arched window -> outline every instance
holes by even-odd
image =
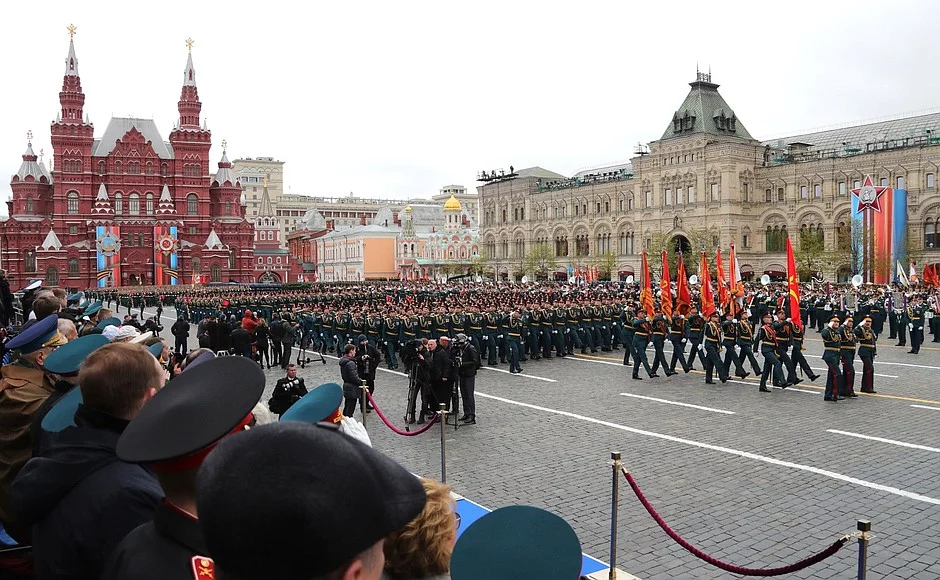
[[[74,191],[70,191],[67,195],[67,213],[74,215],[79,213],[79,197],[78,193]]]
[[[28,250],[25,255],[25,271],[28,273],[36,273],[36,256],[34,250]]]
[[[98,166],[98,173],[103,175],[106,171],[106,165],[105,161],[101,160],[103,161],[99,161]]]
[[[924,248],[932,248],[936,247],[936,224],[933,220],[928,218],[925,223],[924,232]]]
[[[201,258],[197,257],[192,258],[192,264],[193,272],[197,274],[201,272]]]
[[[198,198],[195,193],[191,193],[187,195],[187,215],[198,215]]]
[[[212,282],[221,282],[221,267],[217,264],[212,264],[210,271],[210,278]]]
[[[154,211],[154,203],[153,194],[147,192],[146,197],[146,211],[147,215],[153,215]]]
[[[270,264],[272,263],[272,257],[268,256],[270,257],[267,257],[267,263]]]
[[[79,272],[79,262],[77,258],[72,258],[68,260],[68,272],[70,277],[78,276]]]
[[[58,285],[59,281],[59,276],[57,268],[53,267],[49,267],[46,272],[45,280],[45,284],[51,286]]]
[[[146,165],[146,174],[149,175],[153,174],[153,163],[148,161]]]
[[[225,215],[232,215],[232,205],[231,201],[226,201],[225,204]]]
[[[281,263],[281,257],[277,257],[276,260],[276,264],[280,265]]]
[[[34,209],[33,204],[33,199],[31,198],[27,198],[26,201],[26,210],[25,210],[27,214],[32,214]]]
[[[258,260],[258,264],[263,264],[263,260],[264,261],[262,257],[259,257]]]
[[[129,196],[129,201],[128,205],[129,215],[139,215],[140,211],[139,199],[139,195],[136,193],[131,193]]]
[[[766,231],[765,237],[765,241],[766,251],[769,252],[775,251],[773,250],[775,241],[774,237],[773,228],[768,225]]]
[[[117,192],[114,197],[114,209],[115,215],[122,215],[123,211],[123,197],[121,193]]]
[[[161,165],[161,175],[165,176],[168,175],[168,164],[164,161]]]
[[[115,161],[114,166],[114,171],[117,175],[118,174],[122,173],[122,165],[120,161]]]
[[[228,266],[229,270],[234,270],[236,267],[236,249],[232,248],[229,252],[229,257]]]
[[[135,161],[128,163],[128,171],[126,171],[130,174],[139,174],[140,172],[140,163]]]

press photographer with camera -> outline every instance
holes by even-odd
[[[273,391],[272,396],[268,402],[268,406],[271,412],[280,415],[284,414],[288,409],[308,392],[303,378],[297,377],[297,369],[295,365],[289,364],[286,370],[287,372],[286,376],[278,380]]]
[[[464,413],[459,419],[466,424],[475,424],[475,380],[477,372],[481,365],[481,361],[479,353],[472,343],[468,341],[467,336],[461,333],[457,335],[454,347],[455,355],[455,362],[459,379],[459,384]]]
[[[358,346],[355,358],[360,379],[364,381],[368,388],[370,394],[374,394],[375,390],[375,380],[376,370],[381,360],[381,353],[376,347],[369,343],[365,335],[360,334],[357,338]],[[371,413],[372,407],[371,403],[367,403],[366,411]]]
[[[424,339],[414,339],[403,343],[401,350],[402,361],[406,366],[410,380],[409,384],[408,399],[406,407],[405,422],[409,424],[415,424],[417,399],[419,392],[421,397],[421,405],[417,424],[424,424],[427,407],[427,401],[431,383],[430,358]]]

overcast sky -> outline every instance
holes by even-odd
[[[269,156],[285,161],[286,183],[292,193],[398,198],[431,196],[444,184],[458,183],[473,189],[479,169],[538,166],[568,175],[585,168],[630,159],[637,143],[658,140],[686,95],[697,65],[712,70],[714,81],[747,130],[760,139],[940,107],[940,51],[935,50],[940,4],[926,1],[653,2],[530,1],[418,2],[234,2],[165,1],[145,10],[128,2],[11,2],[4,6],[4,31],[0,38],[0,78],[4,79],[0,110],[0,199],[9,199],[9,178],[19,167],[27,130],[34,131],[34,149],[51,152],[49,125],[56,115],[71,22],[78,27],[75,42],[87,112],[100,138],[111,116],[153,117],[166,140],[176,119],[188,36],[196,41],[192,50],[203,114],[213,135],[212,170],[227,138],[229,158]]]

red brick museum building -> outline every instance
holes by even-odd
[[[12,200],[8,202],[8,218],[0,223],[0,268],[5,269],[13,287],[41,278],[46,284],[77,288],[111,285],[190,284],[194,280],[254,282],[254,225],[243,218],[240,187],[224,152],[214,176],[210,172],[211,132],[200,121],[201,108],[191,54],[187,58],[178,110],[178,121],[165,142],[152,119],[112,118],[100,139],[95,139],[94,128],[82,111],[85,102],[74,44],[71,40],[59,100],[62,108],[51,126],[53,168],[50,172],[28,144],[19,170],[11,179]]]

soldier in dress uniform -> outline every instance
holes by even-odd
[[[722,363],[719,353],[722,338],[718,320],[720,316],[715,312],[709,316],[709,320],[704,329],[704,342],[699,348],[704,350],[705,358],[705,371],[706,375],[705,380],[705,384],[716,384],[713,380],[713,373],[716,371],[722,383],[728,382],[729,378],[727,370]]]
[[[793,324],[791,327],[791,337],[793,346],[791,358],[794,368],[794,372],[797,367],[801,369],[805,376],[809,377],[811,381],[815,381],[820,376],[814,373],[802,352],[805,348],[804,342],[805,338],[805,328]]]
[[[699,358],[704,368],[706,359],[703,351],[699,347],[703,340],[703,334],[706,321],[699,313],[697,308],[692,306],[686,323],[690,349],[688,359],[688,366],[690,370],[694,370],[694,362],[697,356]]]
[[[654,318],[652,324],[652,342],[654,349],[654,361],[652,365],[652,374],[656,375],[660,367],[662,367],[666,376],[671,376],[678,373],[671,370],[664,353],[664,345],[666,337],[669,333],[669,325],[662,313],[658,313]]]
[[[839,394],[844,397],[854,398],[858,397],[854,390],[855,371],[854,366],[854,362],[856,351],[856,337],[853,329],[854,325],[854,321],[851,316],[847,316],[844,321],[839,330],[840,342],[840,356],[843,368],[843,382]]]
[[[779,385],[783,388],[790,386],[785,381],[781,363],[777,357],[777,346],[778,339],[772,323],[773,316],[770,311],[763,312],[762,323],[757,332],[754,339],[754,348],[759,349],[764,359],[764,364],[759,388],[759,392],[771,392],[767,387],[767,381],[772,375],[773,385]]]
[[[722,334],[722,345],[725,350],[725,356],[722,363],[726,374],[730,375],[732,363],[735,368],[735,376],[742,378],[746,378],[749,374],[744,370],[739,357],[735,351],[735,347],[737,343],[738,326],[738,322],[731,310],[724,314],[725,319],[721,326]]]
[[[842,389],[843,375],[840,366],[841,360],[840,356],[841,346],[841,339],[838,331],[840,324],[838,317],[832,317],[826,328],[822,331],[822,339],[824,343],[824,352],[821,359],[827,364],[827,379],[824,397],[825,401],[836,401],[845,398],[838,395]]]
[[[909,319],[909,327],[911,338],[911,350],[907,353],[914,354],[918,354],[921,345],[924,339],[924,314],[926,309],[921,296],[915,295],[912,299],[911,303],[907,310]]]
[[[777,356],[784,368],[786,375],[786,382],[792,385],[796,385],[803,381],[796,376],[793,360],[789,356],[790,347],[793,345],[791,340],[793,324],[791,319],[787,317],[786,311],[781,308],[777,312],[777,319],[774,324],[774,329],[777,336]]]
[[[632,321],[632,325],[634,329],[633,347],[635,359],[632,376],[633,380],[641,380],[643,379],[638,375],[641,363],[651,379],[660,376],[653,372],[650,366],[647,355],[647,349],[653,330],[651,325],[647,318],[647,314],[645,310],[641,308],[637,313],[637,318]]]
[[[749,362],[755,376],[761,376],[761,368],[756,359],[754,352],[754,338],[750,320],[742,318],[738,323],[737,334],[737,344],[740,349],[738,360],[739,365],[743,368],[746,359]]]
[[[153,397],[127,426],[117,443],[116,452],[121,461],[148,465],[157,477],[167,497],[156,507],[153,521],[142,525],[130,532],[114,550],[102,576],[103,580],[121,580],[128,578],[171,580],[180,579],[206,580],[205,571],[213,568],[199,525],[196,498],[196,473],[207,456],[225,437],[250,429],[254,422],[252,411],[264,391],[265,378],[260,366],[245,357],[219,357],[184,372]]]
[[[690,365],[686,358],[684,351],[687,340],[687,331],[685,317],[679,313],[673,316],[669,326],[669,339],[672,344],[673,352],[672,358],[670,362],[669,371],[674,374],[678,371],[675,370],[677,362],[680,362],[683,370],[686,373],[690,372]]]
[[[877,353],[876,340],[877,342],[877,335],[873,329],[873,322],[870,317],[866,317],[860,325],[856,327],[854,332],[858,345],[858,353],[863,365],[863,374],[861,380],[861,392],[866,393],[876,393],[873,384],[874,373],[873,360]]]

